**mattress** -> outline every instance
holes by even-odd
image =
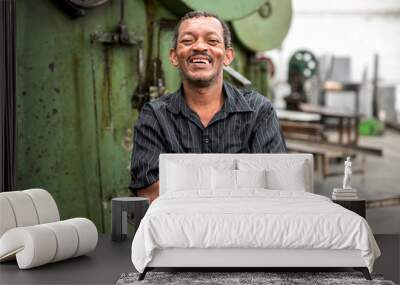
[[[132,245],[132,261],[135,267],[139,272],[143,272],[145,268],[153,258],[156,250],[179,248],[180,249],[241,249],[310,249],[359,250],[366,266],[372,272],[374,260],[379,256],[380,252],[369,226],[364,218],[334,203],[326,197],[306,192],[257,189],[242,189],[238,191],[229,191],[209,192],[193,190],[166,193],[158,198],[151,204],[136,233]]]

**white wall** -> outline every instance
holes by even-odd
[[[339,0],[331,1],[309,0],[293,0],[293,17],[290,30],[280,50],[267,52],[277,65],[277,72],[276,81],[281,82],[287,80],[287,64],[290,57],[296,50],[303,48],[309,49],[318,56],[329,54],[336,56],[349,56],[352,62],[351,71],[351,79],[355,81],[361,81],[363,69],[367,67],[369,80],[373,75],[373,53],[378,53],[380,57],[379,74],[380,82],[387,84],[400,84],[400,0]]]
[[[380,77],[385,81],[400,83],[400,0],[339,0],[331,1],[309,0],[293,0],[293,17],[291,27],[281,49],[281,55],[286,63],[292,53],[300,48],[308,48],[318,56],[328,53],[338,56],[350,56],[352,60],[352,80],[360,80],[364,66],[368,65],[369,76],[372,76],[373,66],[373,54],[377,52],[380,56]],[[286,65],[279,70],[280,78],[286,78]]]

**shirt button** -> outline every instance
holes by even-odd
[[[208,137],[204,137],[206,138],[203,138],[203,142],[206,144],[207,144],[211,141],[210,140]]]

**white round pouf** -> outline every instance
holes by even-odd
[[[55,262],[73,257],[76,252],[78,248],[78,240],[79,242],[78,234],[71,224],[64,221],[60,221],[62,222],[57,222],[45,224],[41,226],[46,227],[52,230],[56,236],[57,242],[57,248],[56,253],[54,257],[50,262]]]
[[[0,193],[0,262],[10,260],[16,259],[20,269],[26,269],[82,255],[88,253],[96,248],[98,240],[98,234],[97,229],[93,222],[85,218],[75,218],[63,221],[59,221],[60,217],[56,203],[48,191],[41,189],[29,189],[22,191],[13,191]]]
[[[67,222],[74,226],[77,231],[79,240],[78,248],[74,256],[75,257],[85,254],[95,249],[97,245],[98,239],[98,234],[97,229],[93,222],[87,219],[83,218],[74,218],[72,219],[66,220],[63,222]]]
[[[5,233],[0,240],[0,260],[4,259],[8,259],[14,255],[16,256],[17,262],[20,269],[26,269],[39,266],[51,262],[56,253],[57,245],[56,237],[52,230],[46,227],[42,227],[39,225],[34,226],[13,228]]]
[[[41,189],[29,189],[27,190],[21,191],[29,195],[33,202],[39,219],[39,224],[49,223],[59,221],[60,219],[58,208],[55,201],[49,192],[45,190]]]
[[[7,198],[2,196],[0,192],[0,215],[1,219],[0,226],[0,237],[6,232],[10,229],[14,228],[17,226],[13,210],[10,203]]]
[[[39,223],[38,216],[34,205],[32,200],[29,195],[21,191],[13,191],[9,192],[4,192],[0,194],[9,201],[14,213],[17,227],[22,227],[35,225]]]

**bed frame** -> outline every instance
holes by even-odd
[[[262,268],[301,268],[329,268],[348,267],[362,272],[367,281],[372,279],[359,250],[337,250],[315,249],[240,249],[236,248],[218,249],[169,248],[171,249],[156,250],[152,260],[145,269],[139,276],[139,280],[143,280],[147,272],[156,268],[231,268],[240,271],[246,271],[247,269]]]
[[[143,280],[147,272],[156,268],[183,268],[187,269],[194,268],[230,268],[239,271],[244,271],[256,268],[260,269],[271,268],[305,268],[352,268],[362,272],[367,281],[372,279],[359,250],[341,250],[319,249],[289,249],[219,248],[209,248],[205,249],[191,248],[170,248],[168,249],[157,249],[154,253],[153,259],[139,276],[139,280]],[[183,155],[189,159],[199,159],[198,154],[160,154],[160,195],[165,191],[162,186],[167,178],[165,167],[167,160],[181,159]],[[306,188],[306,192],[313,192],[313,156],[310,154],[290,154],[291,159],[303,159],[308,165],[308,184]],[[252,158],[255,154],[202,154],[201,159],[205,159],[209,161],[220,159],[229,159]],[[258,158],[268,155],[268,159],[272,164],[275,159],[282,159],[289,154],[257,154]]]

